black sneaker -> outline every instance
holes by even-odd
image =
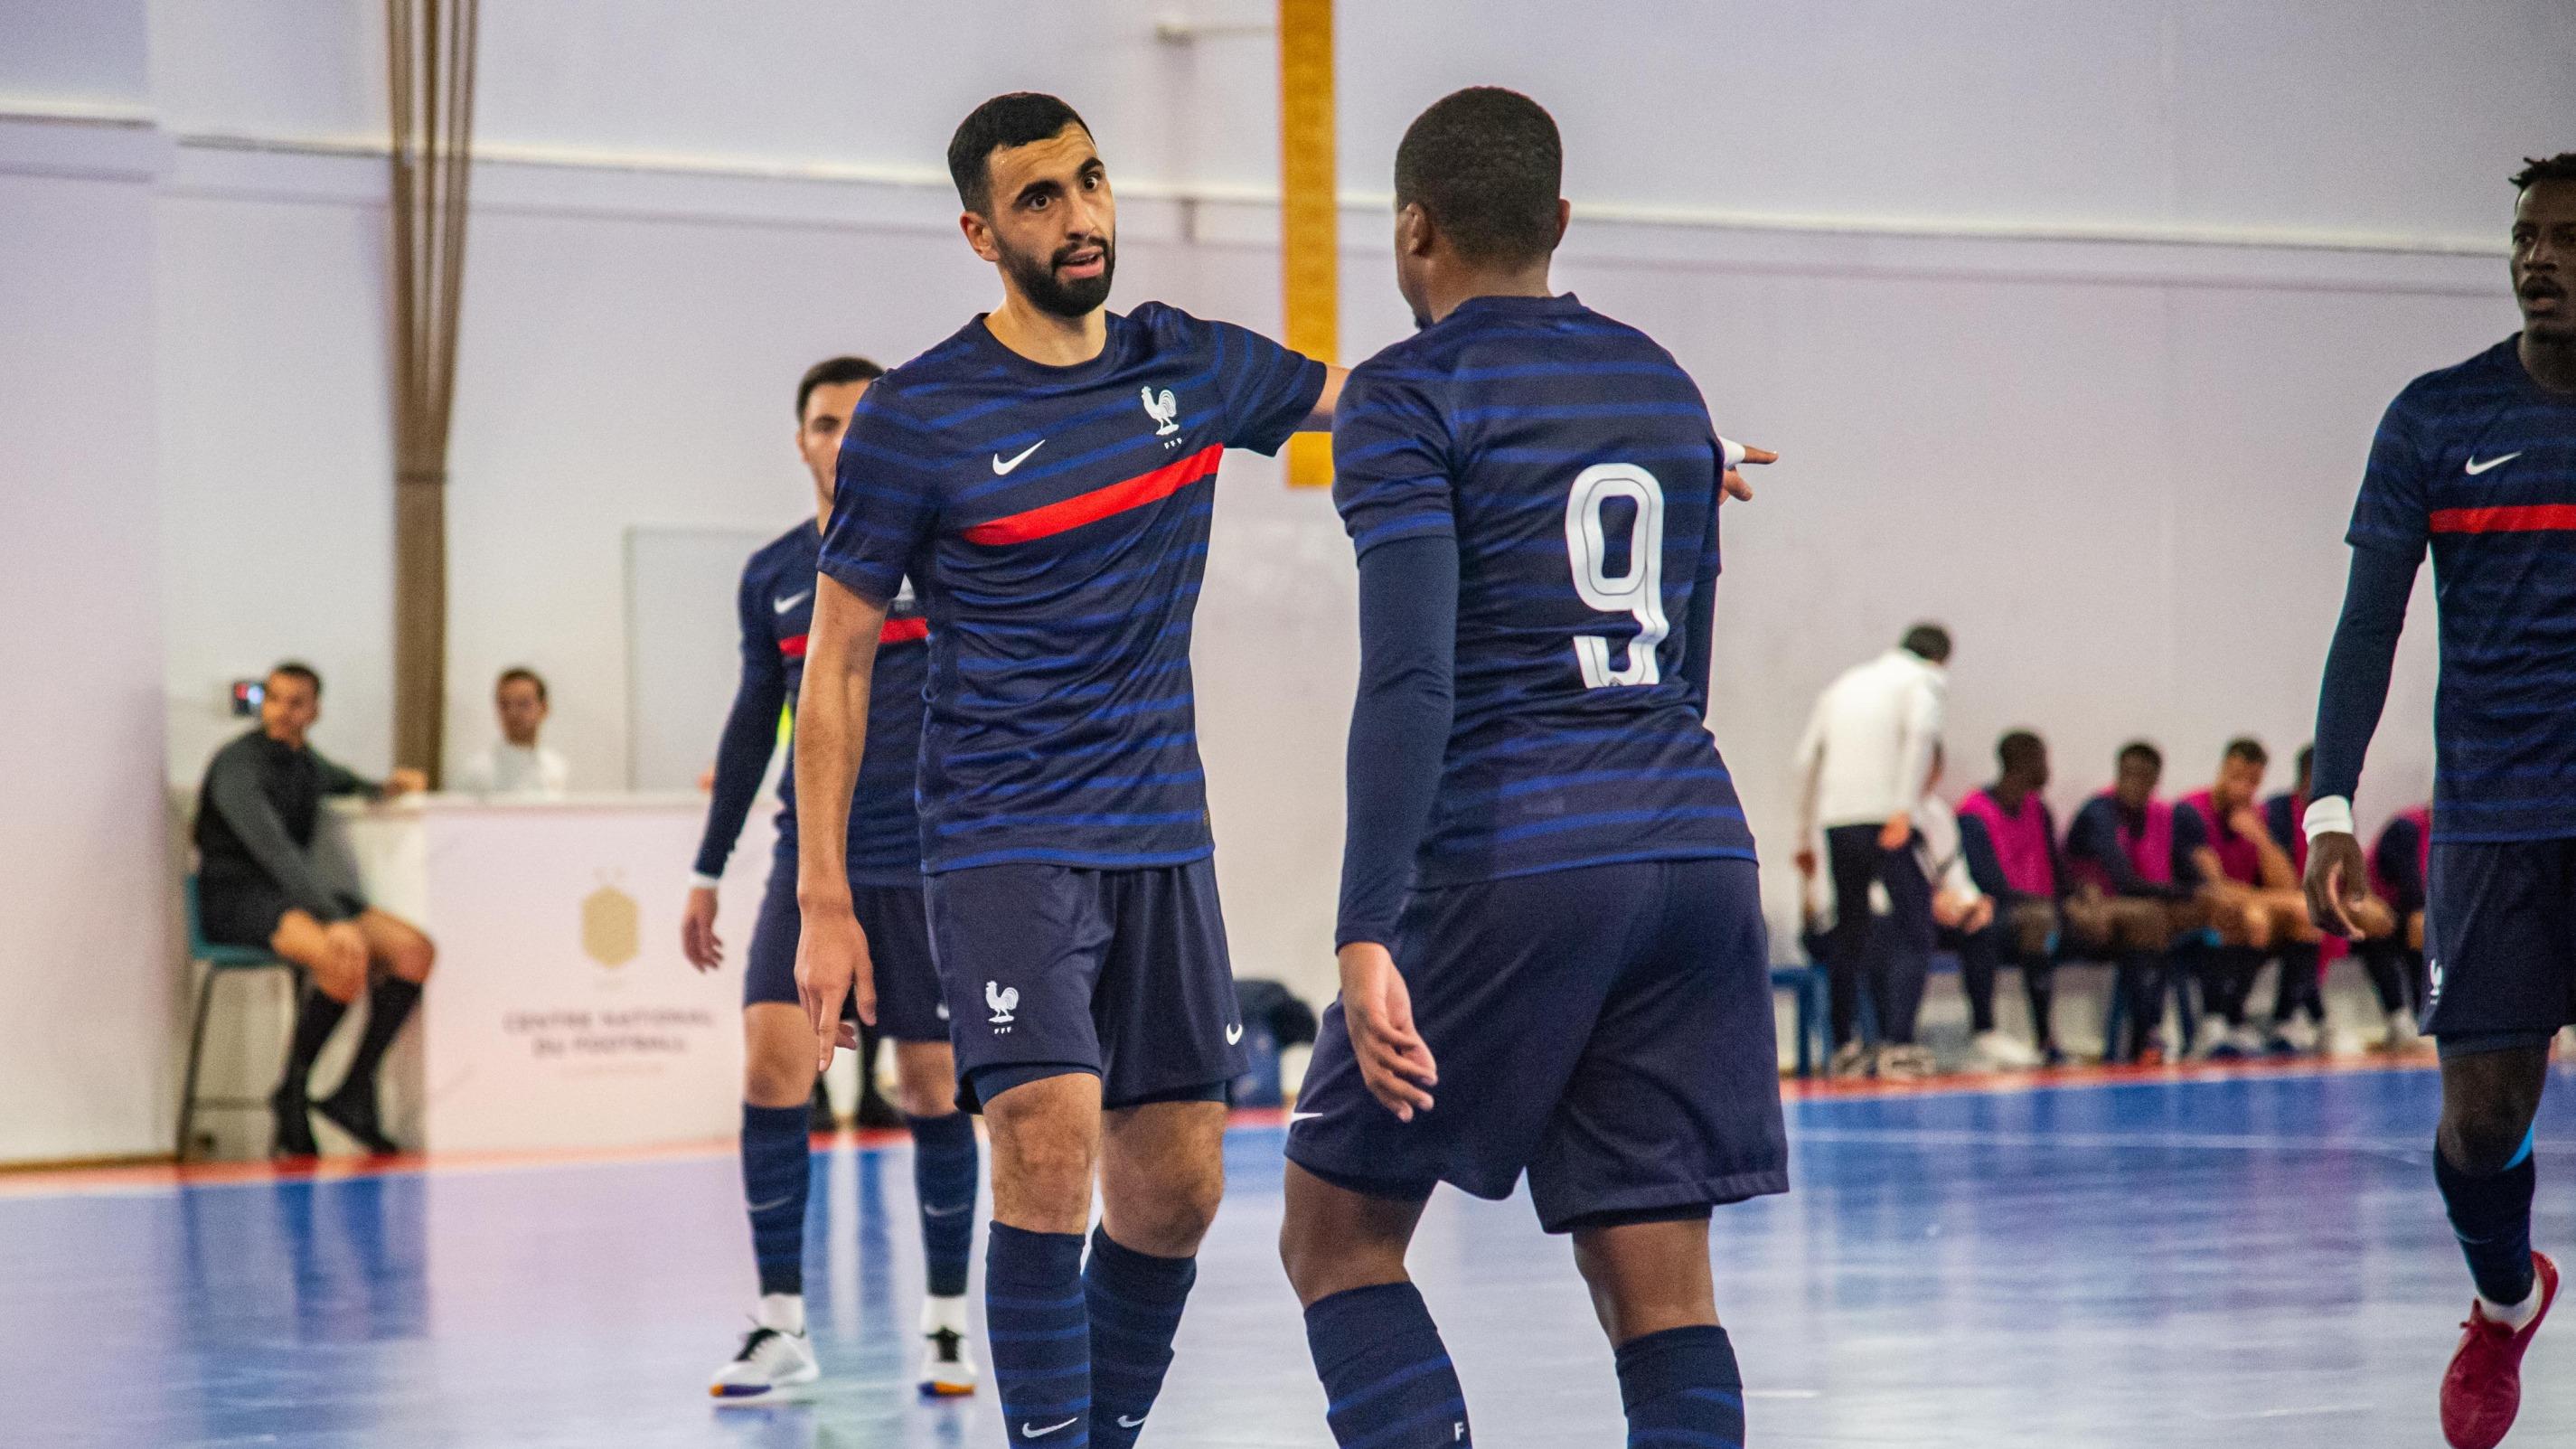
[[[329,1097],[315,1104],[312,1108],[354,1138],[370,1153],[376,1155],[395,1155],[400,1147],[381,1131],[373,1083],[354,1079],[345,1083]]]

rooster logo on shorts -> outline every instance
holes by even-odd
[[[990,1020],[993,1025],[1005,1025],[1014,1021],[1014,1013],[1020,1001],[1020,992],[1015,988],[1004,988],[996,981],[988,981],[985,998],[992,1014]]]

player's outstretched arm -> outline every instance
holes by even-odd
[[[826,573],[818,576],[795,739],[795,775],[799,840],[798,896],[802,919],[796,970],[800,998],[817,1037],[818,1070],[828,1067],[837,1045],[845,1045],[841,1008],[854,997],[860,1019],[873,1025],[876,1005],[867,942],[855,918],[847,876],[846,835],[851,800],[863,754],[875,656],[889,606],[857,594]]]
[[[2357,933],[2353,915],[2369,892],[2366,862],[2354,829],[2351,805],[2371,737],[2383,711],[2396,648],[2421,554],[2363,545],[2354,548],[2346,595],[2320,689],[2312,802],[2302,823],[2311,845],[2304,885],[2310,916],[2319,929],[2346,936]]]

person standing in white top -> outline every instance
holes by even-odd
[[[1913,850],[1914,814],[1923,795],[1943,721],[1950,636],[1941,626],[1925,622],[1910,629],[1898,647],[1843,673],[1819,696],[1797,753],[1800,840],[1822,839],[1837,900],[1867,901],[1874,886],[1885,890],[1896,930],[1873,932],[1866,911],[1841,911],[1827,940],[1836,1069],[1847,1075],[1859,1070],[1870,1054],[1857,1035],[1857,1008],[1865,983],[1884,1022],[1888,1003],[1918,997],[1933,945],[1931,887]],[[1812,846],[1802,846],[1796,860],[1802,876],[1813,876],[1821,864]]]
[[[569,769],[562,755],[539,743],[539,732],[550,711],[547,684],[534,670],[521,666],[504,670],[495,684],[495,706],[503,737],[464,762],[455,782],[458,791],[487,797],[557,799],[567,795]]]

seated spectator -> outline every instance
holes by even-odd
[[[2106,1043],[2106,1055],[2151,1065],[2163,1061],[2164,982],[2170,953],[2177,940],[2202,926],[2203,911],[2196,901],[2196,852],[2203,843],[2196,817],[2154,797],[2161,777],[2161,753],[2140,740],[2124,746],[2118,753],[2114,786],[2090,799],[2071,822],[2064,852],[2076,888],[2061,901],[2065,954],[2110,958],[2116,967],[2115,988],[2126,995],[2128,1020],[2125,1041]]]
[[[2200,897],[2219,942],[2206,956],[2202,984],[2203,1017],[2217,1016],[2205,1033],[2216,1040],[2213,1055],[2260,1049],[2265,1041],[2246,1021],[2246,1002],[2262,962],[2277,955],[2280,962],[2271,1040],[2280,1045],[2313,1046],[2323,1012],[2318,987],[2321,933],[2310,922],[2292,858],[2272,833],[2257,802],[2269,755],[2257,740],[2239,737],[2226,746],[2215,783],[2184,798],[2183,807],[2194,817],[2201,842],[2192,853],[2200,880]]]
[[[2000,949],[1997,939],[1997,902],[1977,881],[1964,851],[1961,819],[1936,792],[1944,771],[1944,751],[1936,743],[1922,799],[1913,815],[1917,855],[1932,890],[1930,909],[1938,946],[1959,958],[1963,982],[1971,998],[1972,1024],[1977,1016],[1978,981],[1982,982],[1984,1021],[1975,1044],[1979,1064],[1992,1068],[2035,1065],[2038,1058],[2018,1042],[2005,1037],[2006,1049],[1998,1049],[1992,1025],[1993,978]],[[1929,1075],[1936,1065],[1930,1053],[1914,1043],[1916,1021],[1908,1017],[1901,1054],[1882,1057],[1881,1074],[1905,1078]],[[1907,1005],[1919,1015],[1921,990]]]
[[[1961,943],[1962,979],[1970,1007],[1976,1056],[1984,1066],[2003,1068],[2061,1062],[2052,1027],[2054,948],[2060,927],[2058,901],[2068,877],[2060,855],[2055,821],[2042,795],[2050,777],[2045,743],[2034,733],[2019,729],[2003,736],[1997,743],[1998,779],[1963,798],[1957,810],[1962,854],[1972,880],[1996,904],[1989,927]],[[1992,1002],[1996,967],[2007,962],[2020,971],[2032,1022],[2033,1042],[2027,1046],[1997,1030]]]
[[[383,1056],[416,1004],[433,962],[433,946],[419,930],[330,883],[312,855],[324,797],[354,793],[384,799],[424,787],[419,771],[397,770],[381,785],[366,780],[310,749],[306,736],[319,715],[320,678],[309,666],[288,661],[266,678],[258,727],[217,750],[205,773],[194,823],[202,930],[210,941],[265,948],[303,969],[311,984],[300,1002],[286,1074],[272,1097],[279,1156],[312,1156],[317,1150],[308,1111],[318,1111],[376,1153],[395,1151],[378,1123],[376,1074]],[[320,1102],[309,1102],[307,1076],[333,1029],[363,990],[370,998],[365,1029],[341,1086]]]
[[[2430,805],[2419,805],[2394,816],[2378,835],[2371,852],[2372,894],[2354,918],[2361,931],[2352,948],[2368,974],[2388,1025],[2382,1048],[2393,1052],[2409,1049],[2421,1039],[2416,1021],[2425,1004],[2424,918],[2430,839]]]
[[[561,754],[539,743],[539,731],[551,711],[546,683],[534,670],[521,666],[503,671],[495,685],[495,707],[503,737],[468,759],[458,773],[456,784],[461,791],[486,797],[560,799],[567,794],[568,768]]]

